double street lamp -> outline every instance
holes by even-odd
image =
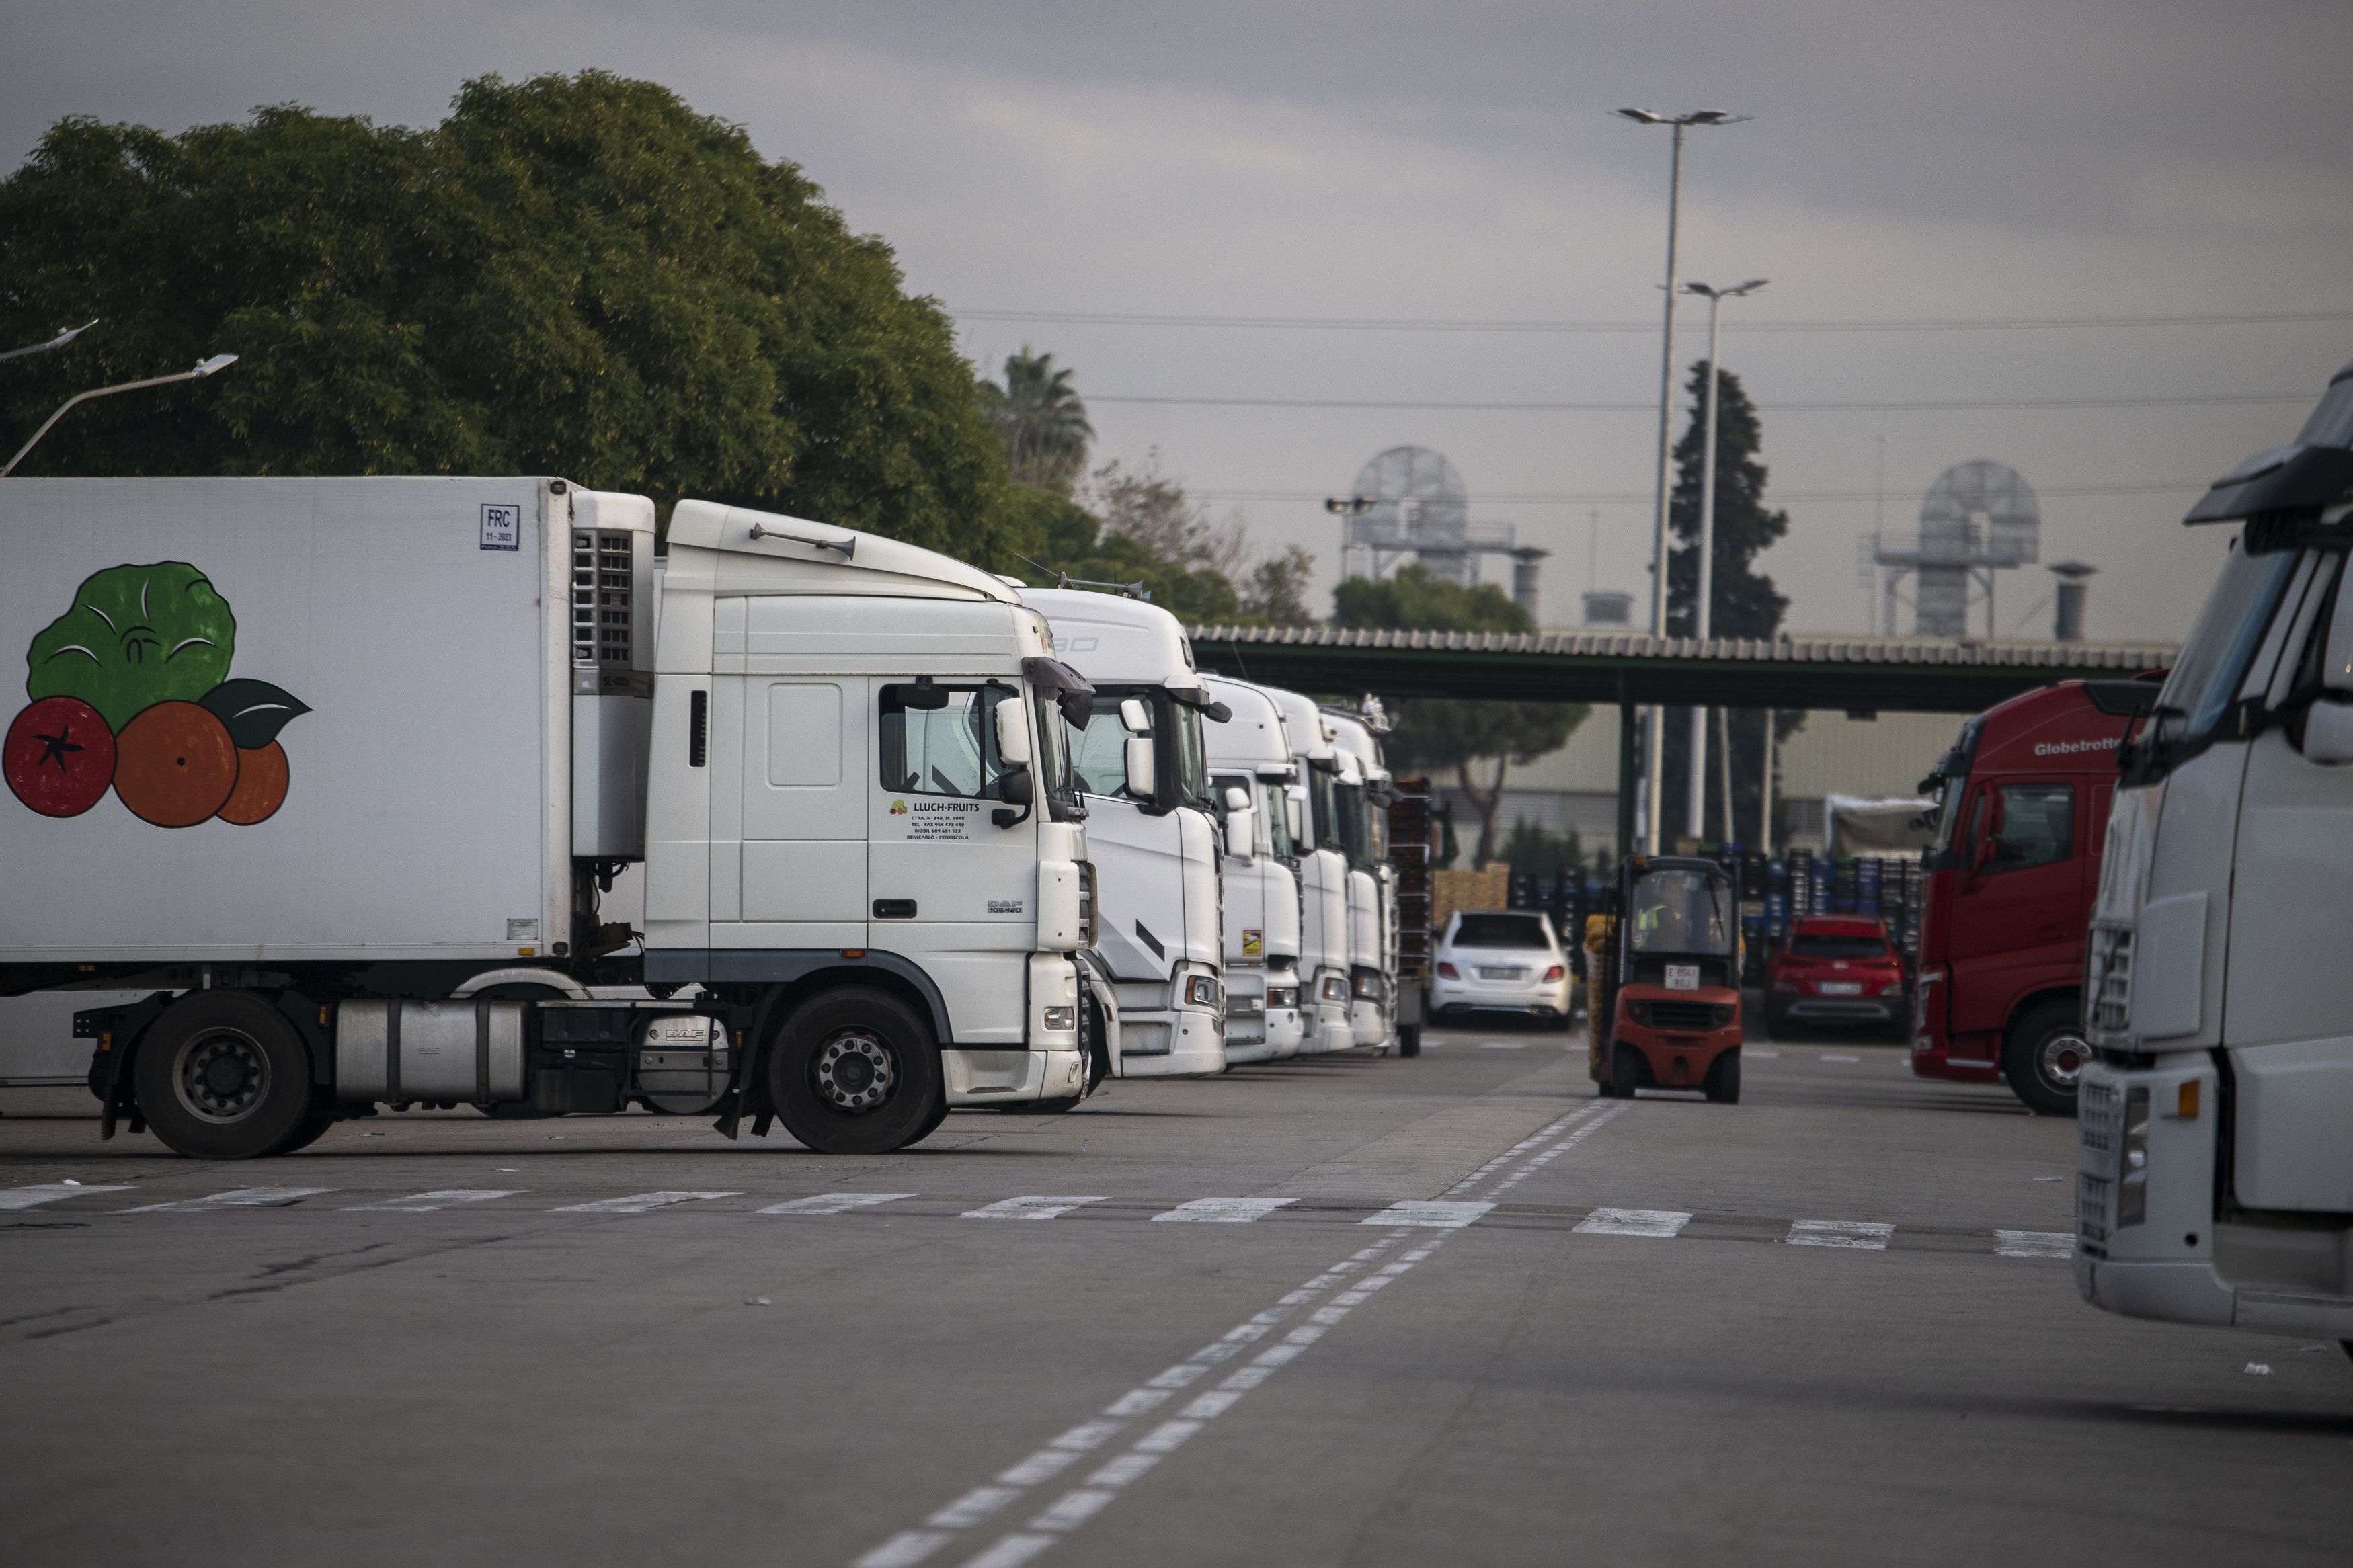
[[[1730,125],[1753,118],[1714,109],[1668,114],[1640,108],[1621,108],[1612,112],[1637,124],[1669,126],[1672,132],[1657,459],[1651,630],[1653,637],[1664,637],[1666,617],[1669,505],[1672,457],[1672,407],[1674,364],[1673,334],[1679,282],[1677,274],[1680,179],[1684,133],[1689,127]],[[1647,725],[1645,773],[1649,800],[1644,836],[1648,853],[1658,853],[1662,804],[1659,789],[1663,752],[1662,708],[1651,706]]]
[[[1718,393],[1721,303],[1725,300],[1745,297],[1761,289],[1769,281],[1759,278],[1722,290],[1698,281],[1685,285],[1685,292],[1709,300],[1710,307],[1700,512],[1696,563],[1695,637],[1703,642],[1711,637],[1713,541],[1717,476]],[[1687,820],[1690,837],[1703,838],[1709,709],[1695,706],[1692,712],[1691,755]],[[1725,839],[1731,838],[1732,807],[1728,715],[1717,710],[1718,721],[1725,726],[1721,747]]]

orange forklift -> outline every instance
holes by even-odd
[[[1736,1104],[1740,1097],[1741,956],[1736,890],[1731,872],[1711,860],[1637,856],[1625,858],[1599,913],[1588,918],[1587,930],[1588,1073],[1605,1097],[1631,1099],[1638,1088],[1703,1090],[1708,1101]]]

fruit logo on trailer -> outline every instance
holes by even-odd
[[[291,779],[289,760],[277,737],[287,721],[311,710],[289,693],[263,680],[228,679],[237,627],[231,608],[199,570],[183,562],[164,562],[100,570],[81,583],[68,611],[35,637],[27,653],[29,704],[11,721],[0,748],[0,769],[16,797],[32,811],[57,818],[81,815],[111,788],[132,815],[159,827],[186,827],[215,817],[243,826],[263,822],[282,805]]]

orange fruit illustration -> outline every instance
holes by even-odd
[[[281,744],[273,741],[259,748],[238,750],[238,770],[234,788],[217,813],[224,821],[241,826],[256,825],[272,816],[285,801],[290,784],[290,763]]]
[[[240,756],[225,724],[210,711],[193,702],[171,700],[152,705],[133,717],[117,735],[114,788],[125,805],[144,821],[164,827],[189,826],[211,817],[230,799],[237,783]]]

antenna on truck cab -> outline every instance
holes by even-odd
[[[809,537],[768,527],[755,521],[749,530],[748,537],[754,542],[771,537],[805,544],[822,550],[838,552],[846,563],[854,556],[857,541],[854,535],[848,538],[831,540]]]

